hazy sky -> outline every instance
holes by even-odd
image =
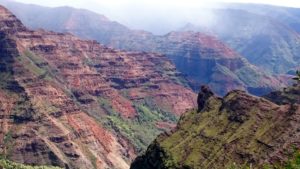
[[[207,4],[207,2],[217,1],[220,2],[229,2],[250,3],[260,3],[277,5],[284,6],[296,7],[300,7],[300,0],[15,0],[17,1],[27,3],[31,3],[49,6],[59,6],[66,5],[78,7],[90,8],[94,8],[94,5],[103,5],[107,7],[113,7],[120,6],[128,4],[138,3],[151,4],[155,4],[163,6],[182,6],[180,5],[188,6],[195,6],[200,5]]]
[[[218,7],[215,2],[231,2],[254,3],[260,3],[293,7],[300,7],[300,0],[14,0],[19,2],[36,4],[40,5],[53,7],[62,6],[69,6],[88,9],[104,15],[111,19],[119,22],[134,29],[142,29],[150,31],[154,33],[161,34],[168,32],[171,28],[174,29],[178,28],[178,29],[191,20],[195,20],[196,17],[199,22],[206,21],[204,22],[212,21],[210,13],[203,13],[199,14],[199,7]]]

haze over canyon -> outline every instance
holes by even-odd
[[[104,5],[96,9],[103,9],[102,13],[67,6],[51,7],[29,4],[8,0],[0,0],[0,168],[11,169],[35,168],[98,169],[218,169],[266,168],[295,169],[300,166],[299,138],[300,100],[300,8],[244,3],[205,3],[193,6],[188,3],[174,3],[168,8],[153,8],[143,1],[135,4],[124,2],[130,10],[141,6],[140,11],[146,9],[153,12],[153,16],[147,16],[148,10],[137,14],[134,10],[123,18],[114,17],[120,14],[111,10],[112,19],[102,14],[108,12]]]

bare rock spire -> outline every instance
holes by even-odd
[[[206,102],[211,96],[214,96],[214,94],[208,86],[204,85],[200,87],[202,88],[201,89],[198,94],[197,100],[198,108],[198,112],[199,112],[203,109]]]

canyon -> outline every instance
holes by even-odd
[[[0,93],[0,123],[1,127],[0,138],[0,145],[1,155],[8,159],[19,163],[39,165],[50,165],[68,168],[90,169],[95,168],[111,168],[126,169],[139,151],[143,150],[156,135],[163,131],[169,130],[175,123],[178,117],[188,109],[194,107],[196,94],[192,90],[185,86],[186,81],[167,58],[160,54],[140,52],[127,52],[113,49],[102,45],[94,41],[82,40],[70,34],[64,34],[41,30],[33,31],[28,29],[10,12],[5,8],[0,6],[0,68],[1,72]]]
[[[289,82],[285,81],[287,75],[278,75],[268,71],[273,63],[269,61],[276,57],[271,56],[269,51],[264,51],[263,55],[256,49],[261,46],[254,47],[247,44],[252,42],[245,39],[246,35],[251,34],[249,31],[243,32],[238,30],[244,30],[248,23],[242,24],[248,19],[243,19],[245,12],[241,12],[237,14],[233,11],[216,13],[223,17],[211,28],[211,32],[204,31],[187,27],[177,31],[174,30],[165,35],[155,35],[149,32],[142,30],[134,30],[127,27],[102,15],[87,10],[65,7],[51,8],[2,0],[2,3],[15,13],[24,23],[27,26],[33,29],[37,29],[41,28],[58,32],[71,33],[85,39],[92,39],[114,48],[130,51],[140,51],[160,53],[167,56],[175,65],[177,69],[188,79],[190,87],[196,92],[201,84],[208,84],[218,95],[224,95],[228,92],[234,89],[242,89],[256,95],[262,95],[285,86]],[[231,33],[229,38],[239,40],[237,45],[233,45],[218,35],[225,31],[213,32],[213,30],[218,29],[220,25]],[[277,60],[276,64],[280,63],[286,72],[295,69],[295,61],[287,66],[283,65],[293,59],[294,54],[292,56],[286,55],[286,59]],[[262,57],[269,60],[261,59],[261,63],[270,65],[259,65],[250,58],[258,58]],[[287,44],[296,44],[298,36],[291,35],[295,40]],[[287,45],[287,49],[292,49],[295,54],[298,48]],[[248,53],[241,51],[241,45],[245,45]],[[281,26],[280,29],[274,29],[275,33],[284,32]],[[228,25],[222,23],[228,19]],[[262,44],[255,41],[253,44]],[[270,26],[273,31],[274,24]],[[236,27],[228,27],[231,25],[236,25]],[[256,53],[249,53],[252,51],[257,51]],[[283,57],[282,52],[278,56]],[[235,48],[238,44],[240,49]],[[234,24],[229,21],[235,21]],[[250,23],[254,23],[251,19]],[[241,16],[241,20],[238,16]]]
[[[19,3],[14,1],[0,0],[0,59],[0,167],[13,166],[31,168],[102,169],[160,169],[224,168],[228,169],[276,167],[282,169],[290,163],[297,163],[297,153],[300,148],[299,138],[300,92],[299,80],[294,83],[292,79],[297,80],[294,75],[299,67],[299,42],[300,44],[298,13],[292,9],[262,5],[227,4],[225,9],[211,9],[218,18],[215,24],[208,27],[192,23],[163,35],[158,35],[142,30],[135,30],[110,19],[105,16],[88,10],[69,7],[61,7],[53,8]],[[272,17],[267,11],[274,13]]]

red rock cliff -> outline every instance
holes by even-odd
[[[143,130],[149,131],[167,115],[174,111],[174,117],[183,113],[186,109],[194,107],[195,94],[189,89],[182,85],[182,80],[172,64],[164,56],[150,53],[124,52],[105,47],[94,41],[85,41],[69,34],[62,34],[40,30],[36,31],[27,30],[16,17],[0,5],[0,68],[1,72],[0,93],[0,153],[13,161],[30,164],[44,164],[64,167],[85,169],[96,168],[113,168],[124,169],[128,168],[131,161],[136,155],[137,146],[131,140],[134,131],[130,127],[127,132],[132,134],[128,135],[123,131],[125,127],[117,125],[121,123],[124,125],[131,122],[137,125],[142,123],[135,122],[142,118],[141,109],[148,113],[154,112],[151,108],[144,110],[151,103],[160,118],[147,119],[148,126],[143,126]],[[144,132],[140,137],[145,137],[150,133]],[[173,123],[167,119],[165,122]]]

